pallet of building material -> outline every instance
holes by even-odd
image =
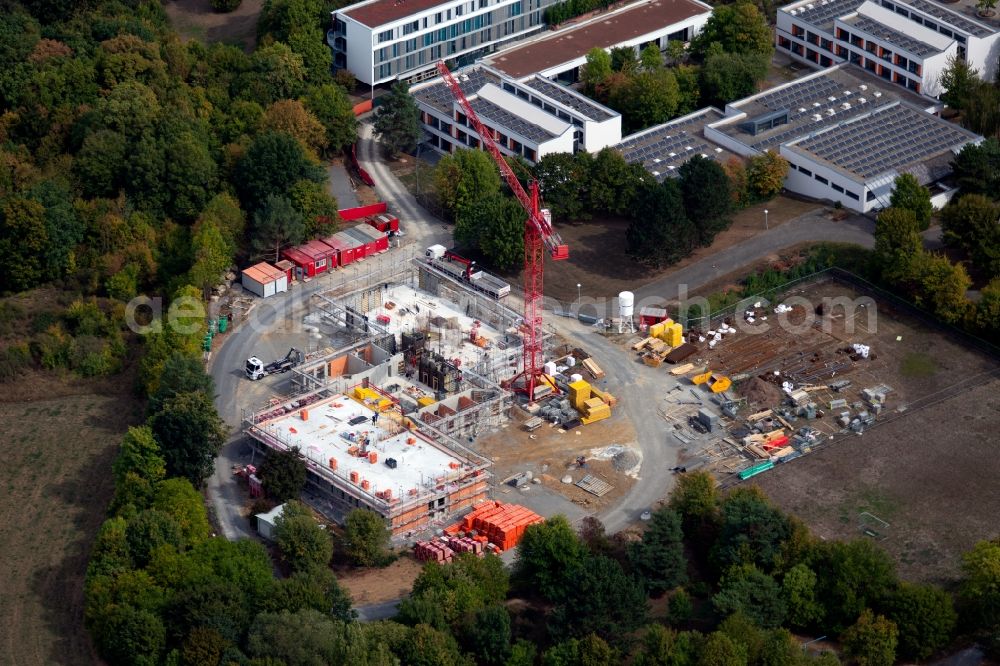
[[[665,355],[667,353],[672,349],[667,343],[662,340],[655,339],[647,346],[652,352]]]
[[[643,363],[650,367],[659,367],[663,361],[662,357],[654,353],[647,353],[642,356]]]
[[[542,426],[546,422],[541,418],[536,416],[529,419],[525,422],[523,426],[525,430],[530,432],[535,430]]]
[[[598,497],[602,497],[612,490],[613,486],[605,481],[593,475],[588,474],[574,485]]]
[[[632,349],[637,352],[642,351],[645,347],[657,339],[653,337],[647,337],[632,346]]]
[[[595,361],[591,358],[587,358],[582,361],[583,366],[594,379],[601,379],[605,377],[605,373]]]
[[[684,363],[673,368],[669,371],[671,375],[678,376],[684,375],[694,369],[694,364],[690,363]]]
[[[767,409],[762,411],[758,412],[747,417],[747,420],[752,423],[754,423],[769,416],[773,413],[773,409]]]
[[[745,449],[755,456],[761,459],[770,459],[770,456],[763,448],[756,444],[748,444]]]
[[[690,343],[684,343],[669,352],[665,358],[666,361],[671,364],[677,364],[682,362],[691,356],[697,353],[698,349],[696,346]]]

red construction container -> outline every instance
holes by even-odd
[[[296,277],[313,277],[332,268],[331,264],[336,265],[337,251],[333,248],[318,240],[312,240],[304,244],[283,250],[282,255],[296,266]]]
[[[337,266],[346,266],[354,262],[356,258],[356,244],[342,237],[339,233],[323,239],[323,242],[336,250],[337,254]]]
[[[376,215],[365,218],[365,223],[371,226],[377,230],[385,234],[398,232],[399,228],[399,220],[393,215],[386,213]]]

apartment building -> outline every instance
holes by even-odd
[[[883,79],[918,93],[936,97],[943,93],[940,78],[950,56],[965,60],[987,80],[995,78],[1000,57],[1000,21],[980,17],[972,0],[962,0],[946,5],[929,0],[799,0],[777,11],[776,47],[803,63],[822,68],[844,62],[849,62]]]
[[[470,63],[483,54],[542,30],[544,9],[559,0],[364,0],[333,12],[333,24],[327,35],[327,43],[332,48],[334,69],[348,69],[359,81],[373,85],[400,79],[416,79],[431,75],[438,60],[455,60],[461,65]]]

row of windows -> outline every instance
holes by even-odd
[[[828,49],[835,55],[845,58],[851,63],[875,73],[885,79],[905,85],[911,89],[919,91],[920,81],[912,79],[892,70],[888,67],[881,64],[879,60],[893,64],[919,77],[922,73],[922,65],[885,49],[876,49],[872,42],[868,42],[865,52],[871,54],[874,58],[866,58],[861,54],[846,47],[833,44],[832,49]],[[805,49],[799,44],[779,35],[778,40],[778,46],[786,49],[797,55],[826,67],[834,63],[831,59],[811,49]],[[837,38],[846,41],[851,35],[839,28]]]
[[[860,200],[860,196],[853,192],[844,188],[836,183],[832,183],[826,178],[818,174],[813,174],[810,170],[798,165],[791,165],[791,168],[796,169],[804,175],[813,179],[822,184],[830,187],[839,193],[845,194],[850,198],[854,200]]]
[[[965,44],[966,38],[948,27],[937,23],[923,16],[903,5],[897,5],[889,0],[881,0],[881,5],[886,8],[916,23],[921,24],[930,29],[934,30],[947,37],[956,39],[961,44]]]
[[[400,29],[400,36],[405,36],[429,27],[450,21],[455,17],[459,17],[473,12],[477,9],[489,8],[490,0],[473,0],[457,7],[440,12],[435,13],[433,23],[430,23],[427,17],[404,24]],[[377,36],[377,43],[382,43],[390,41],[396,37],[397,33],[395,28],[379,32]],[[507,12],[508,17],[515,17],[523,14],[522,1],[511,4]],[[484,14],[474,18],[481,23],[475,29],[482,26],[485,19],[487,25],[492,22],[492,14]],[[456,26],[468,24],[469,20],[451,27],[453,33]],[[472,28],[464,28],[461,32],[467,32]]]

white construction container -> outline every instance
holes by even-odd
[[[257,295],[265,298],[288,290],[287,273],[265,262],[261,262],[242,271],[242,284],[245,289]]]
[[[555,362],[549,361],[550,362],[545,362],[543,368],[546,375],[552,376],[557,373],[557,366]]]
[[[570,377],[570,382],[573,383],[580,381],[584,378],[581,374],[571,374]]]

